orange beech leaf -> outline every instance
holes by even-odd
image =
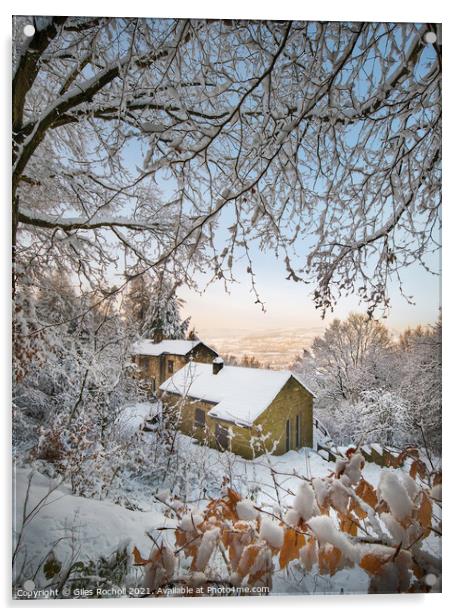
[[[187,556],[191,556],[195,558],[198,548],[197,543],[197,539],[201,536],[196,533],[188,533],[180,529],[176,529],[175,532],[176,541],[176,545],[181,548],[184,547],[184,552]]]
[[[350,511],[353,511],[358,518],[360,519],[364,519],[367,517],[367,513],[360,506],[357,501],[353,498],[351,500],[350,507]]]
[[[135,546],[132,551],[134,559],[134,565],[137,566],[144,566],[152,562],[150,561],[152,560],[142,558],[140,552],[136,546]]]
[[[267,584],[267,578],[270,574],[271,570],[270,568],[265,568],[267,569],[262,569],[257,571],[249,576],[248,581],[248,585],[252,586],[258,583],[264,586],[268,585]]]
[[[237,492],[229,488],[228,488],[226,496],[220,499],[213,500],[209,502],[205,510],[205,519],[210,519],[210,517],[215,517],[217,521],[222,522],[225,520],[230,520],[236,523],[239,519],[236,510],[236,504],[241,499]]]
[[[237,572],[242,578],[246,576],[253,565],[263,545],[253,544],[246,547],[245,548],[238,564]]]
[[[230,506],[226,504],[226,505],[223,506],[223,518],[226,519],[230,520],[234,522],[238,521],[238,517],[235,506]]]
[[[376,508],[378,501],[377,497],[376,492],[372,485],[362,478],[358,484],[356,490],[357,497],[358,496],[374,509]]]
[[[385,563],[381,557],[375,554],[371,553],[363,556],[359,563],[361,568],[372,574],[378,574],[382,567]]]
[[[223,529],[221,539],[224,547],[228,549],[229,553],[229,560],[234,570],[237,566],[240,558],[240,551],[238,547],[239,540],[236,533],[230,529]]]
[[[354,517],[351,511],[349,514],[344,514],[338,513],[338,517],[340,521],[340,530],[349,534],[353,536],[357,536],[358,528],[359,527],[358,522],[354,518]]]
[[[399,465],[400,467],[404,463],[407,458],[418,459],[419,457],[419,452],[417,448],[409,447],[407,447],[400,452],[396,459],[397,459]]]
[[[384,452],[384,465],[389,467],[398,468],[400,465],[399,456],[395,456],[390,452],[386,450]]]
[[[340,549],[331,545],[322,547],[319,551],[318,557],[319,567],[319,573],[322,575],[328,574],[333,575],[337,572],[340,567],[340,563],[342,558],[342,553]]]
[[[229,560],[234,571],[237,568],[240,558],[245,547],[251,543],[255,536],[254,530],[247,521],[239,521],[231,528],[224,528],[222,532],[222,542],[229,552]]]
[[[280,551],[279,560],[280,568],[284,569],[289,562],[298,558],[300,549],[305,545],[306,541],[304,535],[300,534],[293,528],[286,528],[284,535],[284,541]]]
[[[228,498],[232,506],[235,506],[241,499],[240,495],[235,491],[230,488],[228,488],[227,493]]]
[[[240,495],[235,491],[228,487],[227,494],[227,498],[223,508],[223,513],[225,518],[230,519],[235,522],[239,520],[236,509],[236,505],[241,499]]]
[[[222,532],[221,538],[223,545],[227,548],[231,545],[235,537],[236,533],[233,529],[228,528],[224,528]]]
[[[433,483],[432,485],[434,486],[438,485],[442,483],[442,473],[439,471],[438,471],[434,474]]]
[[[176,545],[177,543],[178,547],[182,547],[187,541],[187,537],[186,532],[179,529],[175,529]]]
[[[250,571],[250,574],[248,578],[248,584],[252,586],[258,583],[264,585],[270,585],[271,573],[273,568],[272,557],[272,552],[268,546],[262,546],[258,554],[257,560]],[[255,570],[256,564],[259,567]]]
[[[427,475],[427,469],[425,463],[418,459],[412,462],[409,473],[412,478],[415,479],[418,474],[421,479],[425,479]]]
[[[215,499],[210,501],[207,505],[205,509],[204,514],[205,519],[207,519],[212,516],[219,517],[220,517],[220,506],[222,502],[223,501]]]
[[[363,556],[359,564],[361,568],[374,575],[378,574],[383,566],[388,562],[393,559],[396,553],[394,550],[391,554],[387,551],[384,553],[377,553],[371,552]]]
[[[430,499],[425,492],[421,492],[421,504],[418,511],[418,519],[425,532],[424,536],[426,537],[430,534],[431,530],[430,530],[432,522],[432,504]]]

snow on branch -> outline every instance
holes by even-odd
[[[114,244],[96,245],[102,262],[111,264],[123,254],[128,268],[138,263],[148,268],[166,261],[189,282],[194,266],[214,279],[233,280],[235,263],[244,258],[256,301],[261,305],[252,261],[255,250],[283,258],[290,281],[314,287],[314,303],[323,313],[333,309],[340,296],[356,293],[371,311],[389,308],[388,283],[415,261],[429,269],[428,259],[439,247],[441,159],[440,45],[425,45],[423,35],[434,27],[430,24],[279,22],[111,18],[83,20],[71,17],[46,23],[26,50],[18,50],[14,105],[13,241],[20,252],[59,254],[55,228],[74,232],[99,226],[112,230]],[[76,215],[66,221],[61,213],[67,209]],[[115,230],[127,229],[129,238]]]

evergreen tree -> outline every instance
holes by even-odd
[[[164,339],[185,339],[189,326],[190,318],[182,319],[180,311],[184,304],[183,300],[177,297],[176,293],[179,283],[172,280],[162,271],[159,275],[144,274],[133,279],[130,284],[124,307],[124,314],[135,329],[137,334],[144,338],[149,338],[158,342]]]
[[[199,339],[199,335],[194,325],[190,330],[187,336],[187,339],[193,341],[198,341]]]

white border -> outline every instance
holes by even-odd
[[[461,134],[460,58],[461,28],[460,11],[453,2],[444,1],[388,0],[378,4],[366,0],[317,2],[310,4],[296,0],[237,0],[219,4],[210,0],[177,0],[161,3],[133,0],[123,5],[97,0],[84,0],[68,5],[52,0],[10,2],[2,4],[0,24],[1,35],[3,103],[1,117],[2,126],[1,169],[2,202],[0,227],[2,235],[0,269],[3,286],[1,345],[3,356],[0,385],[3,403],[0,408],[4,419],[2,435],[4,439],[2,473],[5,489],[1,513],[4,531],[1,578],[2,605],[19,613],[32,609],[84,609],[87,614],[100,609],[135,610],[147,608],[158,613],[195,613],[215,611],[226,614],[239,609],[279,613],[283,609],[296,611],[331,610],[339,613],[370,614],[374,616],[414,609],[421,615],[437,610],[455,607],[460,554],[460,504],[459,491],[461,464],[457,462],[461,436],[459,398],[460,337],[461,279],[460,271],[461,219],[460,187],[461,177]],[[443,122],[444,126],[443,179],[443,259],[444,381],[443,394],[444,416],[444,513],[443,594],[427,596],[418,595],[299,597],[278,597],[249,599],[179,599],[127,602],[116,600],[73,602],[13,602],[9,600],[11,574],[9,546],[11,530],[10,445],[9,411],[10,407],[10,312],[9,232],[10,170],[11,14],[57,15],[66,13],[65,8],[70,14],[91,15],[133,15],[167,17],[201,17],[345,20],[443,22]]]

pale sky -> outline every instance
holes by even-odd
[[[222,281],[216,281],[202,294],[182,286],[177,293],[186,302],[182,315],[191,317],[191,322],[199,331],[228,330],[239,330],[262,331],[291,328],[323,329],[335,318],[345,318],[352,311],[366,312],[366,306],[359,303],[358,297],[350,296],[339,301],[334,310],[322,320],[320,311],[315,309],[312,294],[315,289],[313,283],[309,286],[286,279],[287,273],[283,263],[270,253],[262,253],[256,246],[252,246],[252,268],[255,273],[257,290],[261,299],[266,304],[266,312],[262,312],[260,304],[255,304],[255,298],[251,291],[251,282],[246,270],[248,263],[234,259],[233,273],[238,282],[230,286],[230,294],[226,293]],[[428,272],[420,265],[413,265],[400,273],[405,293],[412,298],[414,305],[409,303],[401,294],[397,282],[393,282],[389,291],[391,306],[386,323],[391,330],[399,332],[410,326],[433,323],[437,320],[441,304],[440,291],[440,277]],[[127,145],[127,166],[142,166],[145,154],[134,140]],[[234,222],[231,208],[223,211],[214,241],[223,248],[226,227]],[[166,196],[170,196],[175,186],[167,179],[157,178],[159,187]],[[434,255],[426,259],[430,268],[436,272],[441,272],[440,257]],[[209,278],[200,275],[197,282],[201,288],[205,287]],[[304,255],[309,251],[300,244],[296,244],[297,254]],[[375,317],[380,317],[382,313],[378,310]]]
[[[258,266],[255,266],[256,282],[261,299],[266,302],[266,313],[262,312],[260,305],[255,304],[255,298],[250,292],[251,287],[248,275],[243,271],[238,273],[239,284],[232,284],[230,294],[226,294],[223,283],[218,281],[209,286],[203,295],[183,287],[179,289],[178,295],[187,302],[182,313],[192,316],[192,322],[198,330],[227,329],[246,329],[258,331],[291,327],[298,328],[308,328],[325,327],[334,318],[344,318],[352,311],[366,311],[366,307],[359,304],[357,297],[351,296],[340,301],[333,314],[329,314],[322,320],[320,311],[315,310],[311,295],[314,287],[286,280],[286,270],[272,255],[261,255]],[[429,273],[420,266],[414,265],[402,274],[405,292],[412,297],[415,305],[409,304],[401,295],[396,283],[390,290],[391,308],[386,324],[393,330],[401,331],[407,327],[422,324],[433,323],[438,319],[440,304],[440,277]],[[436,271],[440,270],[437,258],[432,258],[432,266]]]

